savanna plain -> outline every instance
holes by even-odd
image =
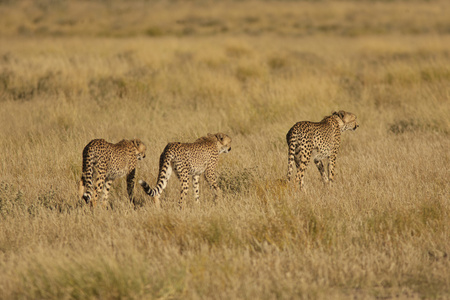
[[[444,1],[157,1],[0,1],[0,299],[415,299],[450,299],[450,171],[450,2]],[[177,208],[181,184],[173,175],[162,197],[162,209],[157,209],[138,184],[135,188],[136,208],[128,203],[125,178],[114,181],[107,208],[91,208],[78,198],[77,184],[81,176],[82,149],[93,138],[103,138],[111,142],[139,138],[147,145],[147,157],[138,163],[137,178],[155,184],[160,154],[169,141],[189,142],[208,133],[224,132],[233,138],[231,153],[220,155],[218,181],[223,194],[217,203],[202,177],[199,204],[194,203],[191,189],[184,211]],[[286,132],[300,120],[319,121],[336,109],[356,113],[360,127],[356,131],[343,133],[334,185],[325,188],[313,163],[307,168],[304,193],[292,182],[286,184],[287,160]]]

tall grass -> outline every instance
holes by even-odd
[[[127,6],[119,0],[111,11],[102,1],[92,2],[0,2],[0,11],[8,11],[0,31],[0,299],[171,298],[257,299],[328,298],[447,298],[450,294],[449,192],[450,104],[450,41],[447,18],[441,17],[446,1],[416,2],[296,2],[290,3],[255,2],[195,3],[133,2]],[[184,211],[177,209],[180,184],[174,176],[162,196],[162,210],[158,210],[138,186],[135,191],[138,203],[135,209],[129,203],[124,179],[114,181],[108,210],[92,210],[77,198],[77,183],[81,174],[81,150],[92,138],[104,138],[112,142],[139,137],[148,147],[147,158],[139,162],[137,177],[155,183],[160,153],[169,141],[194,141],[198,136],[221,131],[233,137],[232,152],[221,155],[218,170],[223,199],[214,205],[207,183],[201,182],[201,204],[195,205],[191,191]],[[360,129],[343,135],[335,185],[325,189],[313,164],[306,170],[306,192],[283,182],[287,169],[286,132],[299,120],[317,120],[340,108],[357,114]],[[306,34],[289,22],[304,21],[309,13],[314,24]],[[102,24],[122,19],[121,35]],[[87,12],[98,16],[89,27],[78,19]],[[33,24],[22,14],[41,15]],[[228,31],[212,30],[222,22],[226,22]],[[191,16],[191,31],[179,29],[187,24],[186,17]],[[362,17],[372,13],[381,17],[380,22]],[[45,22],[48,31],[29,29]],[[407,6],[411,10],[398,18],[397,12]],[[373,26],[385,26],[393,30],[376,31]],[[348,34],[344,28],[358,29],[358,34]],[[142,18],[148,13],[156,18]]]

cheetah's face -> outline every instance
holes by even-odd
[[[341,124],[341,131],[352,130],[356,130],[359,126],[356,121],[357,117],[352,113],[343,111],[332,113],[336,115],[342,120],[343,124]]]
[[[214,135],[217,139],[217,145],[219,153],[227,153],[231,151],[231,145],[232,139],[227,135],[222,133],[218,133]]]
[[[132,141],[134,146],[135,146],[136,150],[135,154],[136,154],[138,160],[142,160],[146,156],[145,154],[146,148],[145,144],[138,139],[136,139]]]

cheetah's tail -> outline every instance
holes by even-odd
[[[295,157],[295,145],[294,141],[290,141],[289,136],[287,138],[288,148],[289,146],[288,157],[288,161],[287,180],[290,181],[291,179],[294,167]]]
[[[287,180],[290,181],[292,176],[294,165],[294,154],[291,154],[289,151],[288,160],[288,167],[287,176]]]
[[[140,180],[138,181],[139,183],[143,188],[146,193],[151,196],[154,196],[154,193],[152,193],[152,189],[148,184],[148,183],[143,180]]]
[[[83,150],[82,174],[81,179],[79,183],[79,195],[89,204],[92,197],[93,176],[94,170],[94,166],[96,163],[96,157],[95,152],[92,148],[91,145],[93,141],[91,141]]]
[[[156,187],[152,189],[149,185],[148,183],[143,180],[140,180],[138,181],[141,186],[142,186],[144,190],[148,195],[152,197],[159,196],[162,192],[166,186],[169,178],[164,176],[166,174],[160,174]]]
[[[139,183],[143,188],[146,193],[152,197],[159,196],[165,188],[170,177],[172,172],[172,168],[171,163],[173,156],[171,149],[171,145],[169,144],[161,155],[160,160],[160,164],[158,180],[156,186],[152,189],[144,180],[139,180]]]

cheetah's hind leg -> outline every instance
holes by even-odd
[[[305,190],[304,181],[304,179],[305,171],[309,163],[310,159],[310,152],[306,151],[305,150],[303,154],[301,150],[297,150],[298,152],[296,153],[295,160],[297,171],[296,178],[295,180],[298,185],[299,183],[300,190],[303,191]]]

